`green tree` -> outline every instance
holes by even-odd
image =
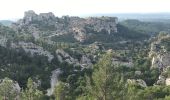
[[[170,100],[170,96],[166,96],[165,99],[166,100]]]
[[[139,90],[137,87],[139,86],[135,83],[128,83],[127,85],[128,87],[127,88],[126,99],[129,100],[140,100],[139,96],[137,94]]]
[[[59,82],[58,85],[56,85],[54,93],[55,99],[56,100],[65,100],[66,98],[66,86],[63,82]]]
[[[2,80],[2,83],[0,83],[0,98],[3,98],[3,100],[11,100],[15,98],[16,98],[18,92],[15,88],[14,90],[14,84],[12,80],[8,78],[6,78]]]
[[[42,100],[43,95],[42,91],[38,90],[33,81],[31,78],[29,78],[27,83],[27,87],[24,92],[23,90],[21,94],[21,99],[24,100]]]
[[[92,80],[91,82],[89,78],[87,78],[88,80],[88,84],[87,82],[88,86],[87,87],[88,91],[91,95],[93,97],[99,100],[112,100],[118,98],[123,98],[123,91],[121,94],[120,90],[121,92],[123,89],[121,79],[121,77],[123,81],[122,75],[117,72],[116,71],[116,66],[114,66],[112,62],[112,58],[113,54],[109,52],[110,53],[105,54],[94,67],[95,68],[93,73],[92,76]]]

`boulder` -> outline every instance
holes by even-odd
[[[145,81],[141,79],[128,79],[127,82],[129,84],[134,84],[138,85],[142,87],[147,87],[147,85]]]
[[[164,85],[165,83],[166,78],[164,76],[160,75],[159,76],[159,77],[156,83],[156,85]]]
[[[167,86],[170,85],[170,78],[166,78],[165,83]]]

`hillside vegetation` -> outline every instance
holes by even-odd
[[[10,27],[2,25],[0,25],[0,100],[170,100],[170,85],[169,81],[170,76],[169,71],[170,61],[169,34],[168,30],[170,25],[166,23],[146,22],[141,22],[137,20],[128,20],[118,23],[118,18],[114,17],[93,17],[85,18],[65,16],[61,17],[57,17],[52,13],[45,13],[37,14],[33,11],[26,11],[24,17],[11,25]]]

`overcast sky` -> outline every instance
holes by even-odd
[[[166,12],[170,12],[170,0],[0,0],[0,19],[9,19],[22,18],[24,14],[24,11],[31,10],[33,10],[37,13],[46,12],[52,12],[57,16],[67,15],[74,16],[79,16],[96,14],[107,13],[147,13]]]

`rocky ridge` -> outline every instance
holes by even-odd
[[[149,56],[152,60],[152,68],[159,68],[160,70],[164,70],[168,67],[170,66],[170,52],[165,49],[165,45],[164,47],[161,43],[162,40],[166,38],[170,38],[170,35],[167,35],[159,38],[155,41],[151,43],[151,50],[149,54]]]
[[[78,59],[71,57],[68,53],[61,49],[57,49],[56,51],[57,57],[60,62],[67,62],[69,64],[73,64],[75,66],[81,66],[83,68],[87,68],[92,66],[92,62],[91,61],[86,55],[82,55],[80,62]]]
[[[156,83],[157,84],[164,84],[168,85],[170,84],[169,79],[169,77],[165,76],[164,73],[165,73],[169,70],[170,66],[170,51],[168,51],[166,46],[162,43],[164,39],[170,39],[170,35],[168,34],[167,34],[163,36],[159,36],[156,38],[154,38],[154,40],[151,44],[151,49],[149,53],[149,57],[151,58],[151,68],[158,68],[161,74],[160,74],[158,79]]]
[[[57,36],[67,34],[73,34],[73,36],[77,41],[82,42],[88,38],[89,33],[98,33],[102,32],[104,33],[111,34],[117,32],[117,20],[119,20],[115,17],[94,17],[84,18],[74,17],[64,16],[60,18],[55,16],[52,12],[46,13],[40,13],[39,15],[34,12],[35,11],[30,10],[30,11],[25,12],[24,18],[19,20],[18,22],[12,24],[12,28],[17,32],[29,33],[33,35],[35,39],[37,39],[41,37],[46,37]]]

